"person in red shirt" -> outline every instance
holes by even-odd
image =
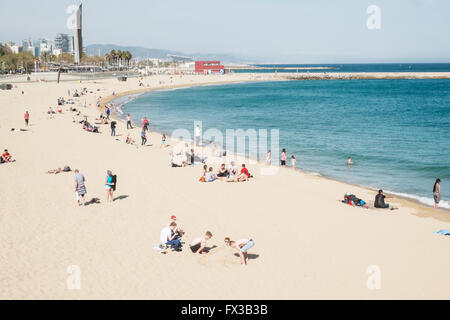
[[[12,162],[12,159],[10,154],[7,149],[5,149],[3,154],[2,155],[2,162]]]
[[[238,178],[238,182],[241,182],[248,181],[249,175],[250,175],[248,170],[245,165],[246,164],[242,164],[242,167],[241,172]]]
[[[30,112],[26,111],[24,117],[26,127],[27,125],[28,127],[29,121],[29,113]]]

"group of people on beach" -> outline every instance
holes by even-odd
[[[228,182],[243,182],[248,181],[252,176],[247,169],[245,164],[241,164],[241,168],[240,172],[236,167],[234,161],[231,161],[227,168],[223,162],[221,165],[217,173],[214,172],[212,167],[209,167],[205,164],[203,167],[203,174],[198,181],[203,182],[225,181]]]
[[[182,252],[183,246],[182,238],[185,234],[176,221],[176,216],[171,216],[168,224],[160,231],[160,241],[159,250],[163,253],[167,253],[166,249],[170,248],[174,251]],[[248,250],[255,245],[255,241],[249,238],[245,238],[235,241],[231,240],[229,237],[225,237],[224,241],[226,246],[230,247],[236,250],[239,255],[241,265],[248,265]],[[213,236],[210,231],[206,231],[203,235],[197,237],[192,240],[189,245],[191,252],[197,255],[203,255],[208,253],[210,249],[205,245]]]

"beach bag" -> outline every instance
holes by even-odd
[[[201,182],[205,182],[205,177],[203,176],[198,180]]]
[[[112,177],[112,181],[113,185],[112,188],[114,192],[116,190],[117,182],[117,175],[113,175]]]

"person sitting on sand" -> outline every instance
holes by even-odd
[[[160,236],[160,241],[162,246],[166,245],[170,246],[173,250],[181,251],[181,242],[178,238],[178,233],[175,232],[177,225],[174,221],[169,226],[165,226],[161,231]]]
[[[248,181],[248,180],[250,176],[249,172],[245,165],[246,164],[242,164],[242,168],[240,173],[238,177],[237,176],[237,181],[239,182],[243,182]]]
[[[195,238],[191,243],[190,246],[191,251],[196,254],[205,254],[208,252],[205,250],[206,242],[212,238],[212,233],[209,231],[207,231],[203,236]]]
[[[227,170],[228,172],[228,178],[230,179],[234,179],[237,173],[237,171],[234,161],[231,161],[229,165]]]
[[[54,114],[55,114],[55,113],[52,108],[53,107],[50,107],[47,113],[51,115]]]
[[[217,174],[217,177],[221,180],[223,180],[221,179],[229,176],[229,173],[225,166],[225,164],[223,163],[220,168]]]
[[[126,138],[126,143],[129,144],[135,144],[135,140],[132,139],[129,134],[128,134]]]
[[[173,231],[173,232],[178,233],[178,238],[181,239],[181,238],[184,234],[184,232],[181,227],[181,226],[177,224],[176,228]],[[168,227],[173,222],[177,223],[177,217],[174,215],[172,215],[169,220]]]
[[[380,189],[378,192],[378,193],[375,198],[374,205],[375,208],[389,208],[389,204],[385,203],[384,199],[386,198],[390,198],[391,197],[386,197],[383,192],[384,191]]]
[[[211,167],[210,166],[208,171],[205,175],[205,182],[215,182],[213,181],[217,180],[217,178],[213,171],[213,168]]]
[[[237,250],[239,254],[241,261],[241,265],[247,265],[248,261],[248,255],[247,251],[254,246],[255,242],[251,239],[246,239],[246,238],[236,241],[231,241],[229,237],[225,237],[225,244],[228,246]]]
[[[9,153],[7,149],[5,149],[4,152],[1,157],[1,161],[2,163],[13,162],[11,154]]]

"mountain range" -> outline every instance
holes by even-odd
[[[169,59],[168,54],[190,57],[194,58],[194,60],[219,60],[223,63],[243,63],[258,62],[254,59],[238,56],[234,54],[217,54],[211,53],[207,54],[199,53],[186,53],[177,51],[162,49],[148,48],[137,46],[123,46],[111,44],[91,44],[86,46],[86,51],[88,55],[104,55],[114,49],[115,50],[127,51],[131,52],[133,58],[144,59]]]

